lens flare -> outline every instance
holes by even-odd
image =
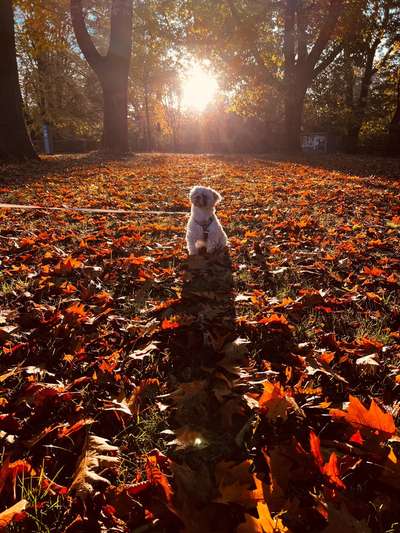
[[[199,64],[193,64],[188,70],[185,75],[182,84],[182,104],[185,109],[200,112],[204,111],[207,106],[214,98],[218,89],[218,83],[214,76],[209,72],[207,72],[204,66]]]

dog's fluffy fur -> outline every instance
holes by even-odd
[[[191,215],[188,222],[186,235],[187,247],[190,255],[194,255],[199,254],[201,248],[205,248],[207,253],[211,253],[228,245],[228,239],[215,213],[215,205],[222,200],[221,195],[216,191],[210,188],[201,186],[196,186],[191,189],[189,196],[191,203]],[[209,234],[205,240],[205,231]]]

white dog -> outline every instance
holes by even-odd
[[[200,186],[196,186],[191,189],[189,196],[191,203],[191,215],[188,222],[186,235],[187,247],[190,255],[194,255],[199,254],[200,249],[205,248],[208,254],[227,246],[228,242],[227,237],[215,213],[215,205],[223,199],[220,194],[211,188]]]

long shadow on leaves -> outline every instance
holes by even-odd
[[[176,362],[185,359],[175,371],[178,378],[177,388],[170,396],[175,408],[171,420],[174,433],[170,455],[175,483],[175,502],[178,513],[183,520],[186,532],[217,531],[222,533],[234,531],[236,526],[243,518],[241,508],[224,505],[219,498],[218,485],[218,473],[225,461],[240,459],[241,452],[235,438],[247,420],[241,411],[241,392],[236,389],[240,379],[241,365],[245,364],[245,346],[236,338],[232,264],[228,253],[225,249],[210,256],[189,256],[184,277],[184,283],[179,313],[192,317],[192,321],[184,328],[177,329],[174,338]],[[236,420],[235,413],[240,413]]]

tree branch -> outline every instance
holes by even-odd
[[[79,46],[85,58],[92,68],[97,72],[101,64],[104,62],[105,58],[99,54],[88,32],[83,11],[82,0],[71,0],[70,4],[71,10],[71,16],[74,32]]]
[[[331,52],[315,67],[312,73],[312,78],[314,79],[316,77],[322,72],[332,63],[342,50],[342,45],[340,44],[336,44],[338,45],[335,45]]]
[[[339,17],[343,8],[343,4],[344,0],[331,0],[329,10],[325,21],[322,26],[316,41],[309,54],[306,61],[310,70],[313,70],[327,44],[328,44]]]
[[[249,44],[250,50],[257,65],[262,71],[262,73],[265,83],[277,88],[280,86],[280,82],[268,68],[265,64],[258,49],[257,48],[254,42]],[[233,0],[226,0],[229,7],[233,19],[238,27],[244,29],[244,24],[236,7]]]
[[[393,41],[388,47],[385,54],[384,55],[373,69],[373,75],[383,68],[384,68],[391,56],[395,47],[395,43]]]

